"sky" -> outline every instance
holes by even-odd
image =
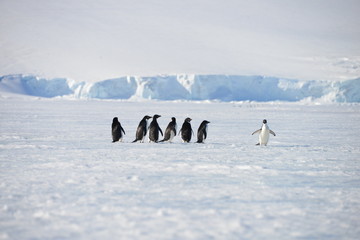
[[[217,74],[260,75],[311,80],[341,80],[360,77],[360,1],[356,0],[227,0],[104,0],[100,1],[92,0],[0,0],[1,17],[0,24],[0,75],[13,74],[33,74],[44,77],[65,77],[80,81],[96,81],[128,75],[147,76],[162,74]]]

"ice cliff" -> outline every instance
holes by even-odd
[[[360,102],[360,78],[344,81],[306,81],[273,77],[255,76],[227,75],[163,75],[148,77],[127,76],[93,83],[79,82],[63,78],[46,79],[31,75],[7,75],[0,78],[0,92],[8,92],[49,98],[63,96],[78,98],[113,99],[146,99],[169,100],[209,100],[232,101],[257,101],[261,102],[266,101],[310,101],[333,102]]]

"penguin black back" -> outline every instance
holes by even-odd
[[[184,142],[190,142],[192,135],[192,128],[190,122],[192,119],[188,117],[184,120],[184,122],[180,131],[181,133],[181,138],[182,138]]]
[[[163,133],[157,121],[157,117],[158,118],[162,116],[156,114],[156,115],[153,116],[153,119],[151,123],[150,122],[149,131],[149,140],[154,142],[158,142],[159,136],[159,131],[163,137]]]
[[[142,120],[140,122],[137,128],[136,135],[136,137],[134,141],[132,142],[143,141],[144,141],[144,139],[147,133],[147,123],[148,119],[152,118],[151,117],[147,115],[145,116],[144,116]]]
[[[159,142],[169,141],[171,142],[174,136],[176,136],[177,132],[176,134],[177,129],[176,118],[174,117],[172,117],[172,120],[168,125],[165,131],[164,139]]]
[[[123,132],[125,136],[125,132],[120,123],[121,122],[119,122],[117,117],[115,117],[113,118],[112,127],[112,136],[113,142],[118,142],[116,141],[122,140],[123,135],[122,134]]]
[[[203,143],[204,141],[207,137],[207,124],[211,122],[208,122],[210,121],[204,120],[200,125],[198,129],[197,136],[197,143]]]

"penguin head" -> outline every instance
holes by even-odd
[[[185,119],[185,122],[190,122],[192,119],[188,117]]]
[[[113,123],[117,123],[118,122],[118,118],[116,117],[113,118]]]
[[[204,119],[203,124],[206,124],[211,123],[209,121],[205,120]]]
[[[264,118],[263,123],[266,124],[267,122],[266,118],[265,120]]]
[[[157,119],[157,118],[161,117],[161,115],[157,115],[156,113],[153,117],[153,119]]]
[[[153,118],[147,115],[146,116],[145,115],[143,119],[147,120],[151,118]]]
[[[174,117],[170,118],[172,119],[172,122],[176,122],[176,118]]]

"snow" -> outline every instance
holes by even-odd
[[[360,102],[360,78],[344,81],[305,81],[272,77],[256,76],[226,75],[161,75],[150,77],[143,77],[129,76],[101,81],[94,83],[78,82],[71,80],[62,78],[48,79],[41,78],[31,75],[11,75],[0,77],[0,94],[5,96],[9,93],[15,93],[43,97],[55,97],[64,96],[73,98],[118,99],[127,99],[188,100],[209,100],[232,101],[257,101],[261,102],[268,101],[301,101],[326,103],[335,102]]]
[[[23,95],[3,95],[0,99],[0,239],[233,239],[357,239],[360,234],[360,164],[359,159],[360,107],[358,103],[346,104],[314,104],[310,102],[195,102],[143,100],[139,101],[125,100],[42,98]],[[203,119],[210,120],[208,137],[205,144],[182,143],[179,136],[174,137],[174,143],[132,143],[137,125],[145,114],[162,114],[158,121],[163,130],[174,115],[179,126],[188,115],[195,131]],[[270,127],[278,136],[271,136],[267,147],[255,146],[258,139],[250,134],[260,127],[265,117]],[[123,143],[111,143],[111,121],[116,115],[126,131]],[[59,87],[60,92],[67,88]]]

